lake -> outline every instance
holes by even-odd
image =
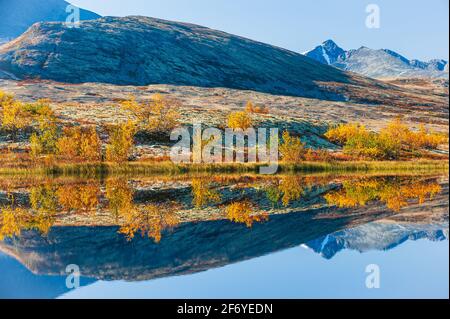
[[[159,176],[107,176],[84,178],[69,176],[21,176],[0,179],[0,298],[449,298],[448,198],[448,174],[375,173],[367,174],[343,174],[314,174],[262,176],[252,174]]]

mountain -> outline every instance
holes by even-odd
[[[360,77],[317,62],[297,53],[223,32],[196,25],[137,16],[120,18],[106,17],[96,20],[82,21],[79,28],[67,28],[64,23],[53,22],[35,24],[20,37],[0,47],[0,69],[18,78],[38,78],[73,83],[98,82],[126,85],[168,84],[207,87],[221,87],[259,91],[268,93],[343,100],[344,98],[324,87],[323,83],[364,85],[381,86],[378,82]]]
[[[0,12],[7,13],[2,15],[2,19],[0,19],[0,42],[4,42],[17,37],[27,30],[32,25],[37,22],[46,21],[65,21],[69,14],[66,11],[67,6],[71,4],[62,0],[47,0],[43,1],[39,0],[0,0]],[[87,20],[96,19],[100,17],[98,14],[80,8],[80,20]]]
[[[375,50],[363,46],[358,49],[346,51],[339,47],[333,40],[328,40],[323,43],[312,50],[304,53],[304,55],[324,64],[331,65],[340,69],[357,73],[366,76],[374,78],[388,78],[392,77],[397,78],[428,77],[434,78],[441,77],[448,77],[448,72],[445,71],[448,62],[444,60],[434,59],[427,62],[416,60],[410,60],[394,51],[386,49]]]
[[[37,299],[35,298],[46,299],[55,298],[69,291],[66,285],[67,274],[56,276],[42,275],[34,274],[23,265],[12,257],[4,254],[0,250],[0,268],[2,271],[0,277],[0,298],[3,299]],[[86,286],[95,282],[95,280],[83,277],[80,277],[80,286]]]
[[[318,46],[314,49],[305,53],[305,55],[321,63],[331,65],[337,61],[337,60],[345,51],[341,48],[332,40],[327,40]]]
[[[325,258],[329,259],[333,258],[339,251],[346,249],[355,250],[360,252],[364,252],[372,250],[390,250],[409,240],[427,239],[431,241],[439,241],[448,240],[449,236],[448,229],[448,221],[446,222],[433,224],[407,223],[398,224],[381,222],[373,222],[350,229],[346,229],[314,240],[303,245],[320,254]]]

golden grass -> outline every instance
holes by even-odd
[[[203,173],[259,173],[259,168],[266,166],[262,164],[176,164],[168,161],[166,162],[127,162],[122,164],[108,163],[76,164],[56,164],[52,166],[46,167],[12,168],[0,168],[0,175],[6,176],[23,175],[33,175],[56,176],[61,175],[74,176],[93,177],[113,175],[141,176],[150,175],[177,175]],[[431,171],[440,172],[448,172],[449,164],[448,160],[418,160],[416,161],[364,161],[342,162],[304,162],[297,164],[280,163],[278,173],[339,172],[355,172],[359,173],[378,172],[427,172]]]

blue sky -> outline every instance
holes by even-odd
[[[414,58],[426,60],[433,58],[443,58],[448,60],[449,53],[448,30],[449,20],[448,9],[449,5],[448,0],[368,0],[347,0],[343,1],[327,0],[239,0],[126,0],[68,0],[72,3],[103,15],[121,16],[132,15],[143,15],[178,21],[195,23],[282,47],[298,52],[303,52],[330,38],[334,40],[345,49],[357,48],[363,45],[372,48],[389,48],[411,59]],[[372,3],[379,5],[381,12],[381,27],[377,29],[368,29],[365,24],[367,14],[365,10],[367,5]]]

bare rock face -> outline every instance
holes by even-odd
[[[336,83],[353,84],[357,82],[354,77],[341,70],[319,63],[296,53],[276,47],[200,26],[136,16],[121,18],[107,17],[96,20],[81,22],[80,28],[68,28],[64,23],[37,23],[17,39],[0,47],[0,68],[19,78],[40,78],[72,83],[99,82],[126,85],[170,84],[208,87],[222,87],[252,90],[276,94],[335,99],[343,99],[338,94],[327,91],[320,83]]]

